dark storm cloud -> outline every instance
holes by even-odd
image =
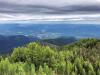
[[[31,14],[84,14],[91,13],[89,14],[95,13],[99,13],[100,11],[100,5],[78,5],[80,4],[76,5],[71,5],[58,7],[54,6],[44,5],[27,5],[15,4],[3,2],[0,2],[0,13],[17,13],[22,14],[20,13]]]

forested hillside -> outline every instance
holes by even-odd
[[[33,36],[18,35],[9,35],[11,36],[0,35],[0,54],[4,54],[11,53],[13,49],[13,48],[17,47],[21,46],[20,47],[27,44],[31,42],[35,42],[38,41],[42,43],[40,44],[48,44],[50,47],[50,45],[54,47],[54,45],[58,45],[57,46],[59,45],[60,46],[68,44],[76,41],[77,39],[73,37],[62,37],[50,39],[50,38],[45,39],[41,39],[37,37]]]
[[[100,75],[100,40],[94,39],[83,39],[79,41],[71,44],[58,47],[52,47],[47,44],[48,45],[40,45],[42,44],[38,42],[32,43],[27,44],[26,46],[15,48],[11,54],[6,57],[1,56],[0,63],[0,75]]]
[[[16,35],[8,36],[0,35],[0,54],[6,54],[11,52],[13,48],[20,46],[22,46],[31,42],[33,42],[39,40],[38,38],[34,37],[29,37],[22,35]]]
[[[72,37],[58,37],[60,38],[49,39],[45,39],[41,41],[45,42],[59,46],[61,46],[72,43],[78,40],[76,39],[78,38]]]

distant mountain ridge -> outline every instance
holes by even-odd
[[[78,40],[74,37],[57,37],[59,38],[49,39],[45,39],[41,41],[49,43],[56,45],[61,46],[72,43]]]
[[[17,35],[8,36],[0,35],[0,54],[3,53],[10,53],[14,47],[15,48],[21,46],[23,46],[31,42],[39,42],[43,45],[50,45],[52,47],[65,45],[76,41],[76,38],[72,37],[60,37],[52,39],[48,38],[50,39],[40,39],[36,37],[31,36]]]
[[[28,43],[33,42],[38,40],[38,38],[34,37],[27,37],[23,35],[19,35],[7,36],[0,35],[0,53],[6,53],[4,52],[8,53],[11,52],[12,49],[19,46],[22,46]]]

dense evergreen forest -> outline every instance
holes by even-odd
[[[61,46],[57,47],[53,46],[52,47],[47,44],[42,44],[38,42],[32,43],[27,44],[26,46],[15,48],[12,53],[5,56],[1,56],[0,59],[0,75],[100,75],[100,40],[94,39],[82,39],[78,41],[71,44]]]

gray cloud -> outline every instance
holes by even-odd
[[[99,14],[100,12],[100,0],[58,0],[60,1],[56,0],[19,0],[21,1],[15,0],[0,0],[0,21],[3,20],[21,20],[25,19],[25,20],[29,20],[29,19],[34,20],[35,18],[36,17],[36,21],[39,18],[40,21],[41,19],[44,20],[49,20],[49,18],[53,20],[68,20],[77,21],[75,20],[82,21],[98,21],[99,23],[100,15],[99,16],[95,14]],[[78,17],[71,16],[71,20],[70,18],[66,18],[70,15],[75,15]],[[46,15],[48,17],[46,18],[43,16],[41,15]],[[85,15],[85,17],[79,16],[81,15]],[[51,16],[52,14],[54,18],[49,17]],[[40,15],[40,17],[39,17],[38,16],[37,18],[36,15]],[[62,18],[62,16],[63,15],[66,17]],[[58,18],[57,16],[58,14]],[[61,14],[61,18],[60,16]],[[24,18],[28,18],[26,19]],[[95,15],[92,15],[93,14]],[[89,15],[91,16],[88,16]],[[93,17],[94,16],[96,17]]]
[[[23,13],[28,14],[84,14],[91,13],[89,14],[95,13],[99,13],[100,11],[100,5],[94,4],[90,5],[92,4],[84,5],[86,4],[82,5],[78,4],[77,5],[73,4],[75,5],[63,5],[65,6],[62,5],[61,7],[46,5],[41,4],[43,5],[35,5],[29,4],[25,5],[21,4],[18,4],[14,3],[16,4],[5,2],[0,2],[0,13],[21,13],[25,14]]]

